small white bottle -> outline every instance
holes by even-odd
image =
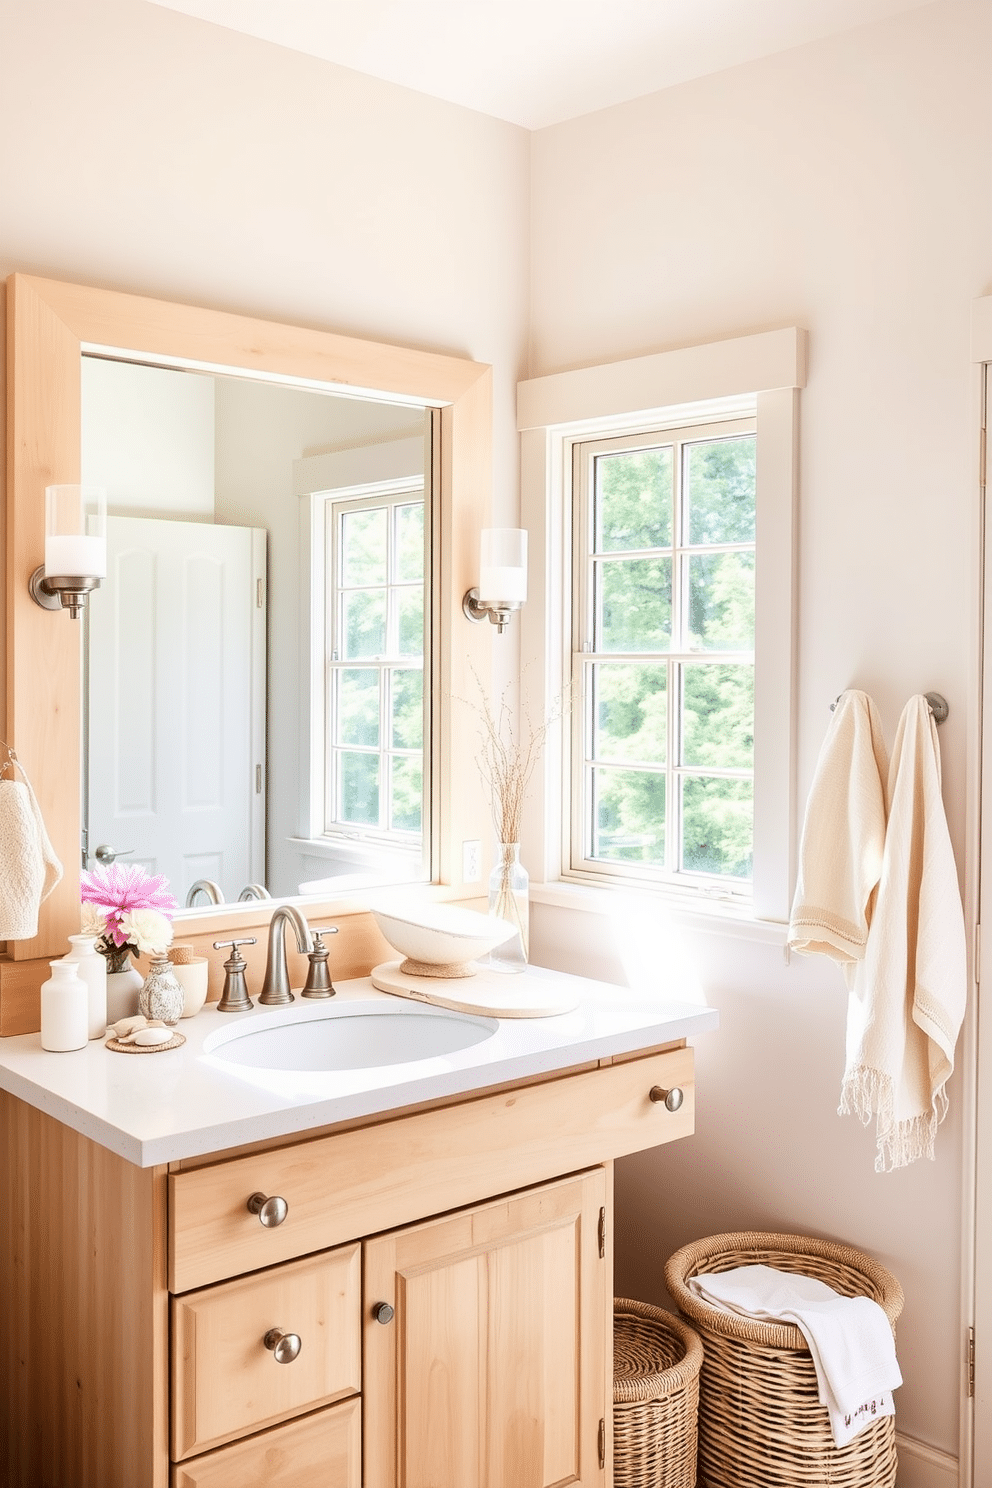
[[[106,1034],[107,1020],[107,959],[95,950],[96,936],[79,934],[68,936],[72,950],[62,959],[75,964],[77,973],[88,987],[88,1039],[102,1038]]]
[[[51,962],[51,977],[41,987],[41,1044],[44,1049],[55,1052],[71,1051],[86,1048],[88,1041],[88,986],[78,974],[76,963],[60,960]]]

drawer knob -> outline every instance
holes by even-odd
[[[675,1112],[679,1110],[684,1100],[684,1094],[681,1088],[677,1087],[669,1089],[654,1085],[649,1092],[649,1100],[654,1103],[663,1103],[668,1111]]]
[[[250,1213],[257,1215],[261,1224],[267,1228],[273,1228],[279,1226],[286,1219],[288,1212],[288,1202],[279,1195],[268,1197],[260,1192],[256,1192],[250,1196],[247,1202],[247,1208]]]
[[[278,1328],[272,1328],[266,1334],[263,1340],[264,1346],[273,1353],[275,1361],[280,1364],[287,1364],[292,1362],[299,1356],[302,1345],[300,1337],[294,1333],[284,1333]]]
[[[381,1302],[373,1308],[373,1316],[375,1320],[382,1325],[386,1325],[391,1322],[394,1316],[394,1308],[387,1302]]]

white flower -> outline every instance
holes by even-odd
[[[100,937],[106,933],[107,925],[105,916],[91,903],[83,902],[81,906],[81,934]]]
[[[135,946],[140,953],[149,956],[160,956],[164,954],[173,937],[172,927],[168,919],[156,910],[140,908],[125,912],[120,919],[120,929],[129,943]]]

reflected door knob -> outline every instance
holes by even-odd
[[[97,862],[103,866],[110,866],[118,857],[132,854],[135,849],[117,849],[109,844],[101,844],[95,849],[94,856]]]
[[[257,1215],[261,1224],[267,1228],[274,1228],[282,1224],[288,1213],[288,1202],[282,1197],[277,1195],[269,1197],[257,1191],[247,1200],[247,1208],[250,1213]]]
[[[292,1362],[299,1356],[302,1346],[302,1342],[299,1336],[294,1333],[284,1333],[280,1328],[272,1328],[266,1334],[263,1339],[264,1346],[273,1353],[275,1361],[280,1364],[287,1364]]]
[[[394,1308],[387,1302],[381,1302],[373,1308],[373,1318],[379,1323],[385,1325],[391,1322],[394,1316]]]
[[[652,1103],[663,1103],[668,1111],[676,1113],[682,1105],[684,1100],[684,1094],[681,1088],[677,1087],[666,1089],[659,1086],[653,1086],[649,1092],[649,1098]]]

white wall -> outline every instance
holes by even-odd
[[[85,356],[82,361],[81,398],[81,480],[105,488],[109,513],[117,515],[162,516],[212,521],[214,512],[214,380],[210,377]]]
[[[975,707],[977,501],[971,477],[975,432],[968,341],[970,301],[992,289],[992,112],[989,108],[992,9],[965,3],[938,5],[536,133],[532,153],[532,375],[788,324],[810,330],[810,376],[802,397],[799,583],[799,796],[804,800],[833,699],[846,685],[862,686],[878,699],[891,743],[900,708],[913,692],[934,688],[948,697],[952,715],[941,731],[947,803],[960,866],[966,843],[967,742]],[[816,1232],[864,1247],[897,1272],[908,1294],[898,1341],[906,1383],[897,1396],[899,1429],[949,1452],[957,1451],[960,1359],[959,1279],[962,1143],[960,1074],[951,1083],[951,1116],[938,1136],[937,1161],[876,1177],[872,1134],[835,1115],[842,1067],[845,995],[839,975],[815,961],[784,962],[781,946],[724,935],[686,934],[684,943],[704,996],[722,1010],[722,1031],[699,1039],[699,1134],[690,1142],[625,1161],[618,1172],[618,1290],[663,1299],[662,1262],[677,1245],[702,1234],[753,1227]],[[607,921],[537,905],[532,953],[546,963],[623,979],[618,943]]]

